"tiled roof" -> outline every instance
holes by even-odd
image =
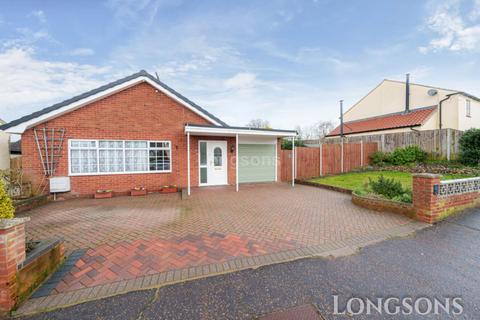
[[[375,117],[352,121],[348,122],[344,122],[344,135],[368,132],[386,130],[400,128],[419,126],[423,124],[437,108],[436,106],[414,109],[407,113],[402,112]],[[338,126],[326,136],[335,136],[340,135],[340,126]]]
[[[0,130],[4,130],[30,120],[64,107],[68,105],[102,92],[136,78],[141,77],[146,77],[153,81],[178,98],[217,122],[223,126],[228,127],[227,124],[204,109],[168,86],[144,70],[138,72],[100,87],[51,106],[35,112],[5,124],[0,125]]]

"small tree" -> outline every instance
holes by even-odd
[[[5,186],[3,181],[0,180],[0,219],[10,219],[14,217],[14,213],[15,209],[10,198],[7,194],[5,190]]]
[[[463,164],[475,166],[473,165],[479,165],[480,161],[480,129],[470,129],[465,132],[462,136],[459,141],[460,145],[460,160]]]
[[[272,129],[268,120],[258,119],[253,119],[247,123],[246,126],[250,128]]]
[[[282,139],[281,149],[284,150],[292,150],[292,141],[288,139]],[[302,139],[296,138],[295,141],[295,147],[304,147],[305,145]]]

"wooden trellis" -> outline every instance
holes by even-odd
[[[57,167],[62,154],[63,143],[65,135],[65,129],[61,128],[60,129],[50,128],[45,127],[40,129],[34,129],[34,135],[35,139],[45,177],[53,176]]]

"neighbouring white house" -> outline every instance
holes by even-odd
[[[463,131],[480,127],[480,98],[474,96],[465,92],[425,85],[410,83],[407,76],[407,81],[384,80],[364,97],[343,114],[343,135],[348,136],[359,136],[424,130],[451,129]],[[340,136],[341,130],[340,125],[327,135],[327,139]]]
[[[2,130],[0,130],[0,170],[5,170],[10,168],[10,134],[9,134]],[[0,125],[2,125],[6,123],[6,122],[0,119]]]

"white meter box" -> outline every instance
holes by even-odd
[[[51,177],[50,180],[50,192],[52,193],[63,192],[67,192],[71,190],[70,183],[70,177]]]

